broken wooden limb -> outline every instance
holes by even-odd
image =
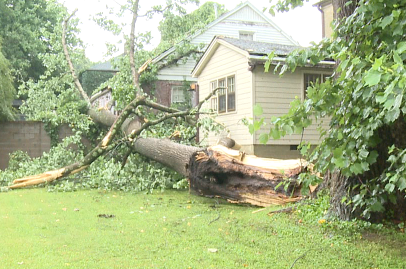
[[[283,204],[300,200],[300,186],[294,181],[297,177],[304,169],[303,165],[307,165],[307,162],[300,160],[282,160],[262,158],[251,155],[247,155],[236,150],[232,150],[219,145],[203,149],[179,144],[166,139],[140,138],[133,143],[134,151],[146,157],[154,160],[178,172],[189,179],[190,183],[190,188],[195,194],[226,199],[230,202],[235,203],[244,203],[259,206],[268,206],[274,204]],[[286,180],[292,181],[289,187],[286,191],[282,188],[274,189],[279,183]]]
[[[217,145],[197,152],[193,155],[188,166],[191,189],[200,195],[221,197],[233,203],[245,203],[260,206],[267,206],[277,204],[283,204],[300,200],[300,186],[294,181],[304,168],[302,165],[306,163],[302,160],[281,160],[261,158]],[[282,188],[275,189],[281,182],[287,180],[292,181],[286,191]]]
[[[259,206],[267,206],[277,204],[284,204],[300,200],[300,186],[295,180],[304,169],[303,165],[308,163],[302,160],[281,160],[261,158],[236,151],[218,145],[204,149],[180,144],[167,139],[145,138],[139,138],[133,141],[132,147],[134,151],[148,158],[158,162],[176,171],[189,179],[191,191],[199,195],[223,198],[232,203],[244,203]],[[94,157],[92,154],[80,162],[64,168],[48,172],[37,176],[33,176],[18,180],[9,188],[19,188],[52,181],[67,175],[70,175],[89,164]],[[281,182],[289,179],[290,184],[287,189],[281,188],[275,189]],[[107,149],[100,148],[93,150],[97,152],[107,150],[114,145],[110,145]]]

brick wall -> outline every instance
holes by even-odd
[[[51,140],[44,128],[44,123],[32,121],[16,121],[12,122],[0,122],[0,169],[3,170],[7,167],[9,160],[9,154],[17,150],[20,150],[28,153],[30,157],[37,157],[41,156],[43,152],[49,151],[51,146]],[[72,132],[69,127],[63,126],[59,132],[59,138],[61,139],[72,134]]]

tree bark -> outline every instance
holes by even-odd
[[[190,188],[195,194],[226,199],[230,202],[249,204],[257,206],[267,206],[275,204],[283,204],[300,200],[300,186],[296,181],[299,174],[305,169],[306,163],[302,160],[281,160],[260,158],[227,148],[220,145],[203,149],[198,147],[188,146],[173,142],[168,139],[144,138],[137,138],[132,145],[133,151],[162,164],[176,171],[188,179],[190,183]],[[10,188],[13,189],[36,185],[53,181],[78,172],[84,169],[108,148],[97,147],[81,161],[60,169],[49,171],[39,175],[31,176],[20,179],[16,179]],[[280,183],[290,181],[288,188],[278,187]]]
[[[204,149],[180,144],[171,141],[167,139],[139,138],[133,144],[134,151],[148,158],[158,162],[176,171],[189,179],[190,184],[190,188],[195,194],[212,197],[220,197],[234,203],[244,203],[259,206],[268,206],[274,204],[283,204],[301,199],[300,192],[300,187],[295,181],[304,168],[305,163],[300,160],[280,160],[259,158],[252,155],[246,155],[236,150],[228,149],[223,146],[215,146]],[[289,178],[292,182],[286,190],[282,187],[275,189],[280,183]]]

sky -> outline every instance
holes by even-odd
[[[68,9],[71,12],[77,8],[76,17],[80,19],[79,27],[81,30],[79,37],[83,40],[86,46],[86,56],[93,62],[103,61],[111,57],[105,55],[107,51],[106,42],[116,45],[119,50],[116,54],[123,53],[123,44],[118,42],[123,39],[123,35],[117,36],[101,29],[92,19],[97,13],[102,12],[108,14],[106,6],[118,8],[119,0],[60,0]],[[288,34],[302,46],[307,46],[312,41],[317,42],[321,40],[321,14],[319,10],[311,5],[318,0],[310,0],[310,3],[306,3],[304,7],[298,8],[285,13],[277,13],[274,18],[268,13],[265,14],[284,31]],[[161,15],[155,15],[153,19],[139,18],[136,25],[136,31],[140,32],[151,31],[153,39],[147,49],[152,49],[158,45],[160,41],[160,34],[158,30],[159,21],[163,19]],[[153,5],[164,4],[165,0],[140,0],[141,9],[141,13],[145,12]],[[225,5],[226,9],[231,10],[236,7],[239,3],[246,1],[226,0],[211,0],[213,1]],[[270,0],[249,0],[252,4],[262,11],[264,7],[271,7]],[[122,23],[126,22],[131,23],[131,16],[128,12],[122,19]],[[199,7],[191,4],[186,7],[189,13]],[[128,36],[130,30],[129,27],[124,27],[123,30]],[[209,0],[200,0],[201,5]],[[115,19],[112,15],[110,18]]]

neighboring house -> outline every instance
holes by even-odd
[[[101,109],[109,110],[112,114],[117,115],[118,115],[118,111],[115,110],[115,102],[113,99],[112,95],[112,91],[110,87],[106,87],[105,89],[97,93],[90,98],[91,105],[96,108]]]
[[[332,23],[334,19],[334,11],[333,7],[332,0],[324,0],[312,5],[318,8],[321,13],[322,19],[322,36],[323,38],[327,38],[331,37],[333,31],[332,27]]]
[[[242,150],[247,153],[265,157],[286,158],[295,158],[300,156],[297,147],[302,140],[301,135],[290,135],[277,140],[270,140],[267,145],[260,144],[259,139],[261,132],[269,131],[269,125],[252,135],[248,132],[248,127],[242,124],[242,118],[255,118],[253,114],[253,108],[256,103],[263,107],[265,122],[270,122],[271,116],[280,116],[287,113],[291,102],[297,97],[301,99],[305,98],[305,90],[308,85],[317,81],[322,81],[332,74],[334,62],[323,61],[316,67],[297,68],[294,73],[288,72],[281,77],[273,72],[273,66],[271,65],[269,72],[264,72],[264,64],[268,58],[269,53],[274,52],[273,65],[284,61],[287,54],[298,48],[297,46],[242,40],[224,37],[216,37],[212,41],[202,57],[195,67],[192,73],[193,77],[198,79],[199,91],[199,99],[203,100],[212,91],[217,88],[224,87],[224,90],[219,90],[204,107],[212,109],[218,113],[216,120],[224,125],[234,139],[242,146]],[[316,144],[319,142],[319,134],[315,124],[304,130],[303,141],[309,141]],[[212,145],[216,143],[220,137],[225,136],[225,133],[218,135],[210,134],[205,144]],[[198,137],[203,138],[202,132]],[[328,124],[327,120],[324,125]]]
[[[79,79],[86,93],[91,96],[95,89],[97,89],[100,85],[108,80],[116,74],[120,70],[113,68],[111,61],[117,61],[117,58],[114,58],[109,61],[93,65],[93,66],[80,73]]]
[[[285,33],[265,15],[249,2],[245,2],[229,12],[224,14],[193,35],[187,38],[194,45],[199,46],[200,52],[197,56],[201,56],[214,36],[221,35],[247,40],[269,42],[285,45],[298,45],[298,43]],[[191,76],[191,72],[196,64],[196,57],[188,56],[178,59],[176,57],[176,46],[174,46],[152,60],[152,63],[160,67],[157,76],[158,80],[155,84],[155,91],[154,95],[160,103],[167,105],[178,102],[180,100],[184,100],[182,88],[186,81],[192,83],[198,80]],[[196,99],[191,102],[196,104]],[[175,63],[172,62],[175,57]],[[178,46],[182,46],[182,42]]]

